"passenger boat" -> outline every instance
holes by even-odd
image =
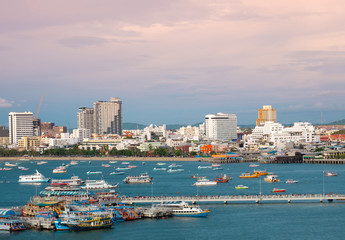
[[[151,177],[146,173],[143,173],[138,176],[128,176],[122,181],[129,184],[138,184],[147,183],[151,183],[153,178]]]
[[[183,206],[177,209],[173,209],[172,212],[174,216],[181,217],[206,217],[210,212],[210,211],[206,209],[204,210],[200,208],[200,207],[196,205],[192,205],[184,204]]]
[[[198,169],[208,169],[212,168],[212,166],[198,166]]]
[[[79,191],[80,189],[79,187],[70,185],[67,183],[52,183],[44,189],[47,191]]]
[[[160,167],[162,168],[153,168],[154,171],[165,171],[168,169],[166,168]]]
[[[238,185],[235,187],[237,190],[248,189],[248,186],[242,185]]]
[[[40,173],[36,170],[36,173],[32,175],[23,175],[19,176],[19,183],[34,183],[49,182],[50,180],[50,178],[46,178]]]
[[[250,164],[249,167],[259,167],[259,165],[255,164]]]
[[[88,171],[87,173],[88,175],[95,174],[102,174],[102,172],[100,171]]]
[[[26,229],[24,223],[19,220],[15,219],[0,219],[0,230],[11,231],[21,231]]]
[[[77,176],[73,176],[70,178],[59,178],[53,179],[52,178],[51,183],[65,183],[71,186],[79,186],[83,184],[85,182],[82,179]]]
[[[109,184],[104,180],[86,180],[85,183],[85,185],[80,188],[85,189],[114,189],[116,188],[118,184],[114,184],[114,185]]]
[[[215,181],[218,183],[225,183],[229,182],[230,178],[231,179],[233,178],[226,175],[227,174],[222,174],[221,177],[218,178],[217,175]]]
[[[296,183],[300,182],[297,180],[289,179],[285,181],[287,182],[285,183],[290,184]]]
[[[329,172],[327,171],[325,175],[326,176],[337,176],[338,175],[337,172]]]
[[[243,174],[238,177],[240,178],[257,178],[260,176],[257,174],[252,174],[248,172],[246,173],[241,173]]]
[[[167,172],[170,173],[182,172],[185,170],[183,169],[168,169]]]
[[[210,181],[209,179],[205,178],[200,178],[192,185],[197,186],[213,186],[217,185],[217,182],[215,181]]]
[[[282,189],[274,188],[272,191],[272,192],[277,193],[285,192],[286,190],[287,189]]]
[[[275,175],[268,175],[265,179],[264,177],[264,181],[267,182],[271,183],[275,182],[279,182],[280,181],[277,177],[279,176]]]

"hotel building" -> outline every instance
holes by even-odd
[[[109,102],[103,101],[98,101],[94,103],[94,130],[93,132],[99,135],[108,134],[115,134],[122,135],[122,101],[118,98],[111,98]]]
[[[221,140],[233,140],[237,139],[237,116],[234,114],[230,114],[219,113],[215,114],[210,114],[205,116],[206,136],[207,137],[212,139]]]
[[[34,117],[32,112],[10,112],[9,115],[9,136],[10,144],[17,144],[19,140],[23,137],[29,137],[33,136],[33,121]]]
[[[256,125],[262,125],[266,122],[268,121],[276,123],[276,109],[273,109],[271,105],[264,105],[263,108],[258,110],[258,119],[256,121]]]

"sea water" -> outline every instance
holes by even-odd
[[[130,162],[138,167],[126,171],[125,175],[109,175],[118,167],[123,167],[120,161],[108,168],[100,166],[107,161],[80,161],[78,165],[67,167],[67,173],[53,175],[52,170],[63,163],[67,165],[70,161],[50,161],[43,165],[37,165],[35,161],[23,161],[20,165],[30,169],[25,171],[15,168],[9,171],[0,171],[0,180],[6,180],[11,183],[0,183],[0,208],[25,205],[32,196],[36,195],[48,185],[46,184],[18,184],[19,175],[34,174],[36,169],[48,178],[69,177],[76,175],[84,179],[103,179],[112,184],[118,181],[119,185],[117,189],[120,195],[135,196],[175,196],[257,194],[272,194],[272,188],[285,188],[287,194],[322,193],[345,193],[345,165],[318,165],[310,164],[262,165],[256,169],[264,170],[275,173],[281,181],[277,183],[264,183],[263,178],[243,179],[238,178],[244,172],[252,172],[253,168],[249,168],[249,163],[229,164],[222,165],[224,170],[198,169],[198,165],[210,165],[206,163],[192,162],[179,162],[185,172],[171,173],[164,171],[152,171],[157,162]],[[345,235],[344,219],[345,207],[345,202],[335,201],[331,203],[308,202],[302,203],[256,203],[201,204],[201,208],[207,208],[212,212],[205,218],[174,217],[163,219],[144,219],[114,224],[112,229],[76,232],[63,232],[28,230],[16,233],[0,232],[0,239],[131,239],[255,239],[342,239]],[[203,187],[192,186],[196,179],[191,178],[192,175],[205,176],[212,180],[224,173],[234,178],[227,183],[220,183],[215,186]],[[153,184],[126,184],[121,181],[128,175],[138,175],[145,172],[153,177]],[[338,177],[324,177],[325,171],[338,171]],[[87,171],[102,171],[103,175],[86,175]],[[241,184],[248,186],[248,190],[236,190],[235,186]],[[300,180],[298,184],[285,184],[286,179]],[[172,163],[167,161],[167,166]]]

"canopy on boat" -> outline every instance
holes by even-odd
[[[95,194],[91,192],[81,191],[42,191],[38,194],[43,195],[49,195],[54,196],[52,195],[59,196],[61,195],[66,196],[78,196],[89,195],[93,195]]]
[[[15,212],[13,210],[9,209],[0,209],[0,216],[1,218],[6,217],[4,218],[15,215]]]

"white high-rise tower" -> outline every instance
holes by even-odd
[[[237,116],[234,114],[230,114],[219,113],[215,114],[210,114],[205,116],[206,136],[207,137],[212,139],[223,140],[232,140],[237,139]]]
[[[10,112],[9,115],[9,134],[10,144],[17,144],[18,140],[20,140],[22,137],[33,136],[34,133],[33,128],[33,121],[34,117],[32,112]]]

